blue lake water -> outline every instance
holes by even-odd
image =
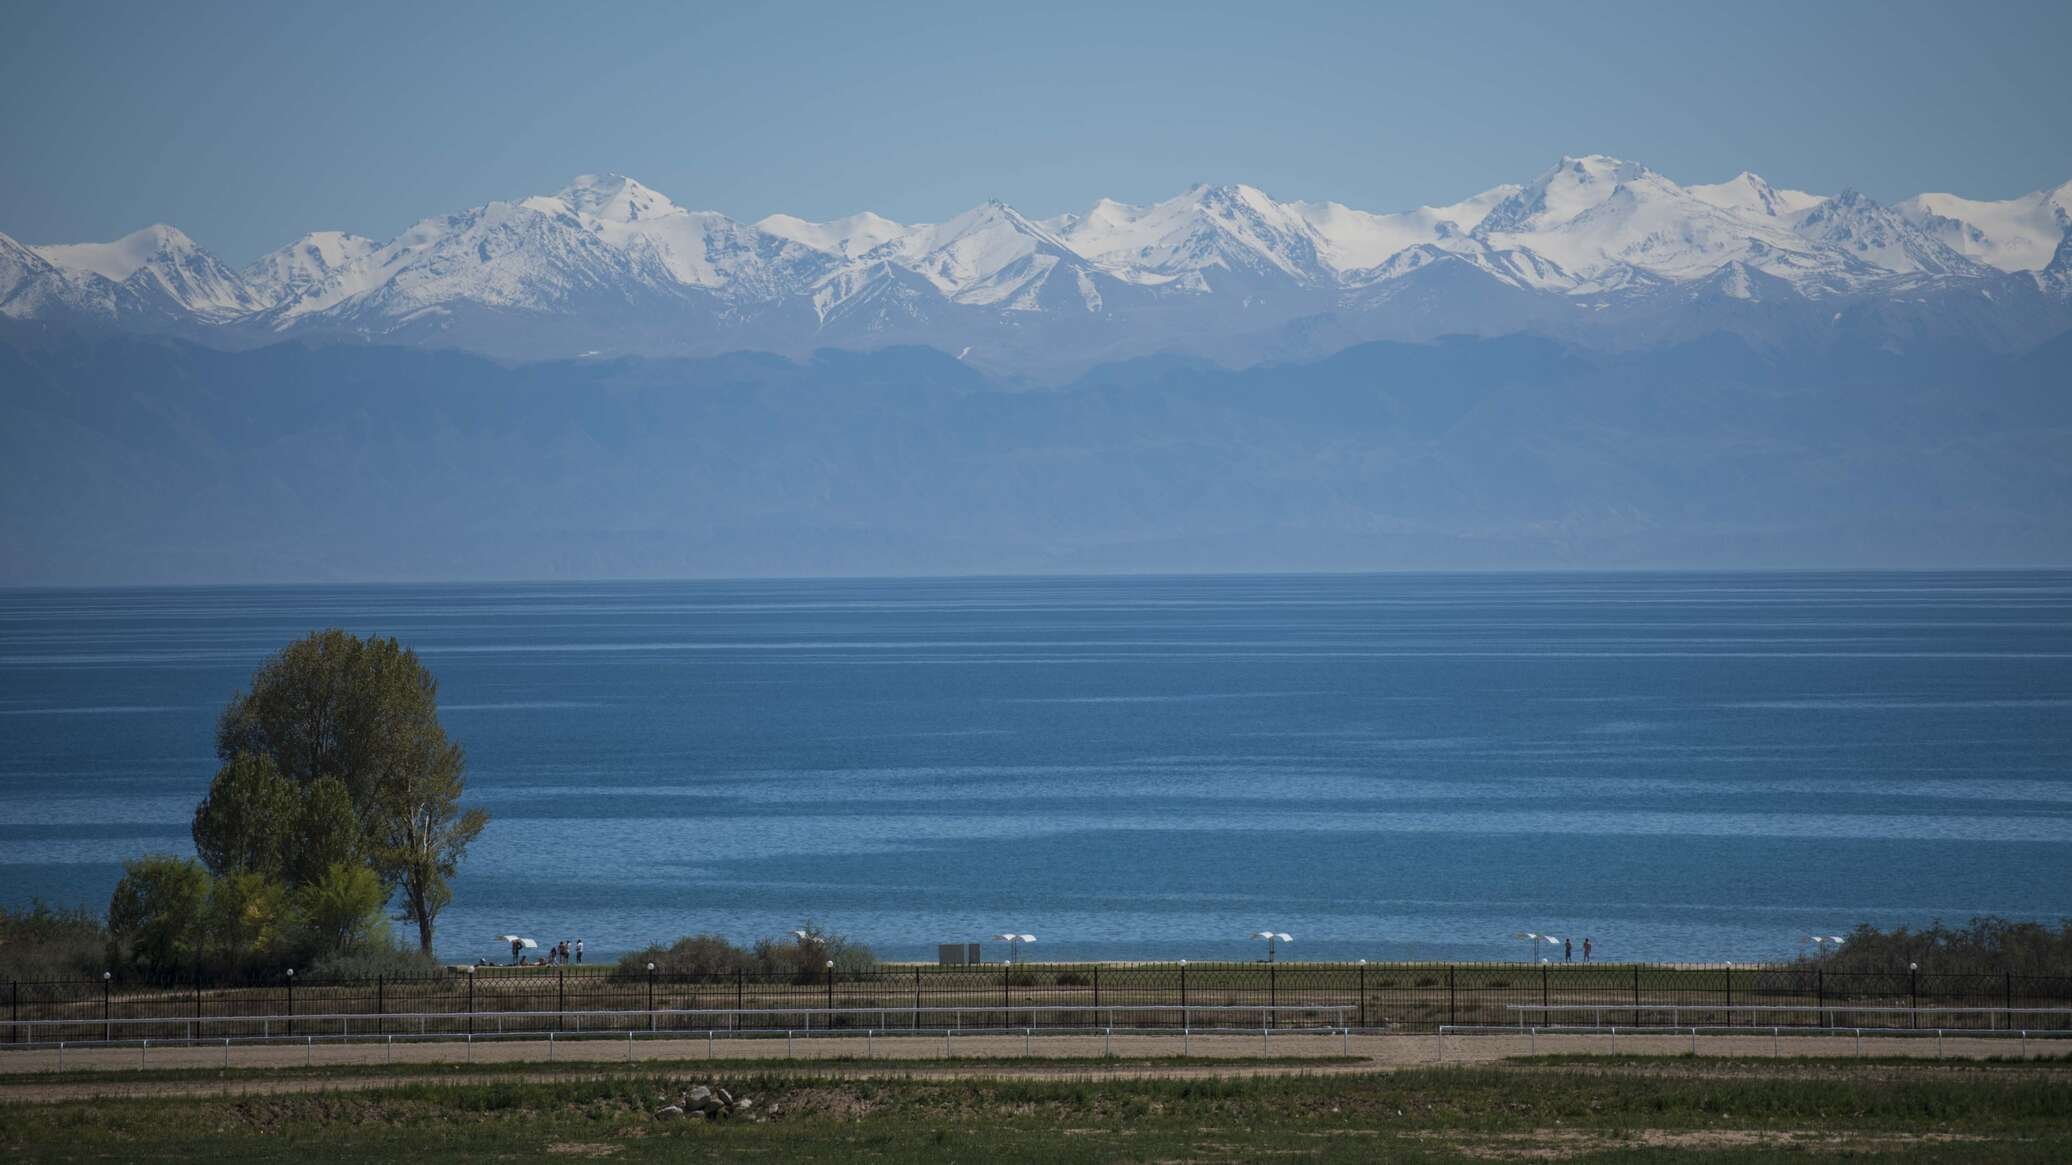
[[[899,958],[1010,929],[1039,935],[1032,957],[1256,958],[1244,934],[1267,927],[1296,934],[1292,957],[1517,959],[1519,929],[1593,937],[1606,958],[1719,960],[1789,956],[1802,932],[1995,913],[2052,919],[2072,913],[2072,572],[1446,575],[705,582],[0,592],[0,901],[104,904],[127,856],[190,849],[187,821],[211,776],[214,716],[266,654],[315,627],[398,635],[438,674],[446,727],[468,749],[471,798],[493,812],[439,928],[443,955],[495,955],[497,932],[583,938],[599,954],[685,933],[782,934],[810,916]]]

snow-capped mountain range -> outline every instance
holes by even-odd
[[[999,367],[1056,367],[1165,350],[1243,361],[1378,338],[1527,331],[1640,345],[1716,330],[1800,340],[1837,328],[1898,344],[1963,336],[1997,349],[2036,342],[2072,325],[2072,183],[1999,203],[1924,193],[1886,207],[1851,190],[1828,196],[1779,189],[1747,172],[1720,184],[1684,186],[1638,163],[1594,155],[1565,158],[1524,184],[1500,186],[1453,203],[1380,214],[1328,202],[1282,202],[1246,185],[1200,185],[1148,207],[1102,199],[1082,213],[1034,220],[996,201],[935,224],[901,224],[867,212],[820,224],[778,214],[750,223],[684,207],[623,175],[581,176],[564,190],[425,219],[387,243],[332,231],[313,232],[235,271],[171,226],[155,225],[113,242],[27,246],[0,234],[0,316],[181,334],[232,347],[297,336],[454,346],[511,358],[925,343]]]

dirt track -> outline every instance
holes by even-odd
[[[848,1077],[881,1076],[1072,1078],[1078,1079],[1364,1073],[1445,1063],[1485,1063],[1535,1053],[1686,1055],[1695,1047],[1687,1035],[1562,1035],[1501,1033],[1468,1035],[1194,1035],[991,1035],[955,1037],[946,1046],[942,1036],[692,1038],[522,1039],[457,1042],[336,1043],[67,1049],[60,1069],[57,1050],[12,1051],[0,1056],[0,1073],[48,1074],[50,1078],[0,1085],[0,1102],[34,1102],[119,1093],[173,1095],[231,1092],[280,1092],[375,1088],[413,1078],[387,1075],[243,1077],[220,1080],[65,1081],[60,1071],[210,1070],[425,1064],[566,1064],[569,1071],[528,1074],[527,1079],[570,1078],[626,1064],[810,1060],[815,1073]],[[1760,1034],[1697,1037],[1698,1057],[1902,1056],[1956,1060],[2019,1055],[2022,1049],[2015,1038],[1944,1037],[1864,1038],[1861,1047],[1850,1037]],[[2029,1041],[2029,1055],[2054,1055],[2065,1050],[2067,1041]],[[1108,1064],[1045,1064],[1046,1060],[1095,1058],[1106,1054],[1124,1058]],[[1317,1063],[1246,1063],[1261,1056],[1317,1058]],[[1130,1063],[1127,1058],[1184,1057],[1201,1063]],[[984,1060],[985,1066],[962,1070],[944,1059]]]

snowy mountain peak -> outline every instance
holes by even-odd
[[[621,175],[581,176],[562,194],[577,211],[610,221],[631,222],[681,211],[670,199],[632,179]]]
[[[1810,208],[1824,200],[1819,196],[1795,190],[1779,190],[1757,174],[1743,171],[1724,183],[1689,186],[1685,188],[1690,195],[1720,209],[1754,214],[1772,218],[1784,217]]]
[[[524,204],[549,214],[563,209],[580,217],[611,223],[628,224],[686,212],[665,196],[626,176],[615,174],[577,176],[566,188],[554,195],[524,200]]]
[[[848,258],[859,256],[906,232],[910,228],[872,212],[864,212],[823,222],[812,222],[787,214],[773,214],[752,224],[758,230],[823,252]]]
[[[1183,286],[1205,291],[1234,276],[1248,282],[1264,278],[1310,285],[1327,279],[1327,269],[1319,254],[1319,239],[1294,204],[1283,205],[1251,186],[1197,184],[1174,198],[1145,207],[1102,199],[1081,216],[1067,216],[1060,237],[1073,251],[1137,283],[1179,282]]]
[[[1796,215],[1795,231],[1803,237],[1846,254],[1879,271],[1912,274],[1970,274],[1977,265],[1953,249],[1907,222],[1904,216],[1847,187],[1839,194]]]
[[[153,224],[110,242],[43,246],[35,249],[46,259],[59,267],[78,272],[89,272],[120,283],[151,262],[169,257],[183,257],[201,250],[190,238],[176,228],[165,224]]]
[[[336,231],[318,231],[309,234],[256,260],[241,273],[246,282],[269,304],[279,304],[301,298],[328,285],[342,273],[362,262],[381,248],[381,244],[372,239]]]
[[[1632,199],[1631,187],[1644,186],[1653,194],[1682,194],[1681,190],[1644,166],[1605,155],[1567,156],[1496,206],[1477,228],[1484,235],[1526,232],[1558,228],[1572,222],[1622,194]]]
[[[45,246],[34,248],[44,259],[76,278],[96,277],[110,281],[163,308],[213,320],[233,318],[265,307],[265,302],[238,275],[176,228],[156,223],[112,242]]]
[[[1565,174],[1580,182],[1630,182],[1653,172],[1642,164],[1602,154],[1564,155],[1548,175]]]

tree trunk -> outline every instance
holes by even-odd
[[[417,925],[419,931],[421,954],[432,955],[433,921],[427,909],[427,897],[418,887],[411,885],[406,875],[406,898],[410,905],[410,913]]]

